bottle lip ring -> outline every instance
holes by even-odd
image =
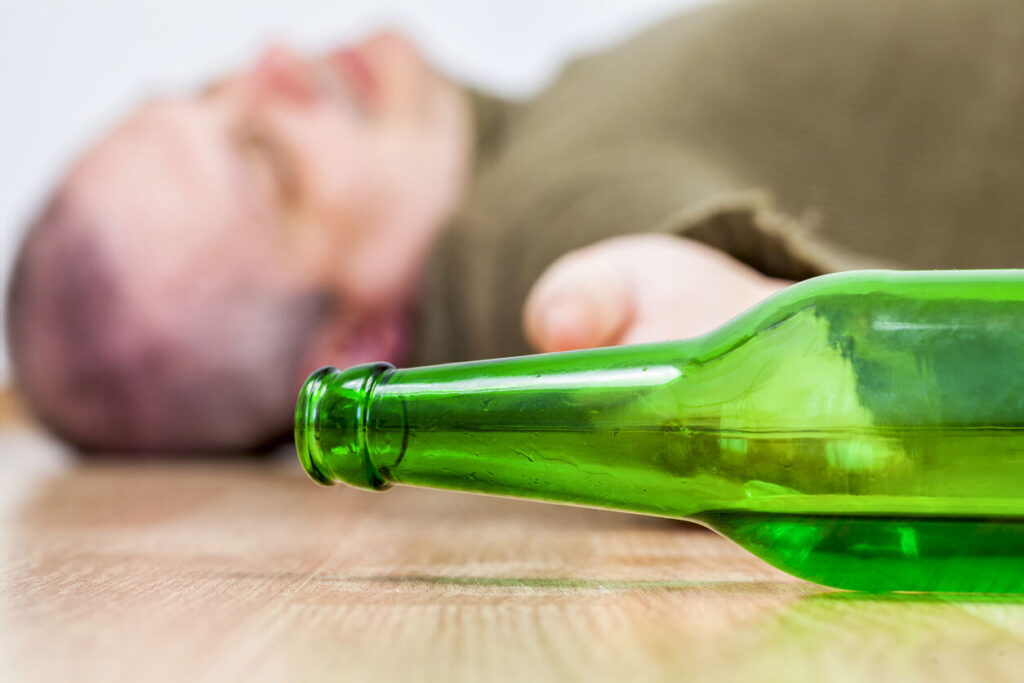
[[[370,456],[367,441],[367,420],[374,389],[395,370],[389,363],[378,362],[353,366],[343,371],[329,365],[312,373],[302,387],[296,404],[294,433],[297,455],[308,475],[319,484],[330,485],[343,482],[353,486],[374,490],[384,490],[392,484],[378,471]],[[340,415],[346,415],[350,423],[345,425],[342,442],[338,442],[336,418],[339,418],[337,400],[342,395],[347,405]],[[324,428],[332,436],[324,443]]]
[[[339,368],[328,366],[314,371],[303,384],[296,404],[295,436],[296,449],[300,461],[307,474],[315,481],[323,485],[335,485],[337,481],[319,468],[318,464],[322,459],[322,452],[316,435],[319,431],[319,426],[321,397],[327,386],[329,377],[340,373]],[[313,426],[313,434],[309,432],[308,426]]]

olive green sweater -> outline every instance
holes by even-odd
[[[512,105],[474,94],[478,132],[476,175],[466,200],[435,248],[422,288],[413,363],[421,364],[528,353],[520,327],[521,307],[532,283],[561,254],[610,236],[651,231],[671,232],[709,243],[770,275],[796,279],[853,267],[959,268],[1021,266],[1024,222],[1024,2],[988,0],[735,0],[683,15],[606,52],[572,62],[546,91],[527,103]]]

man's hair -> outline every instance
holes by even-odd
[[[96,230],[91,229],[89,219],[65,193],[58,193],[30,228],[19,253],[9,286],[7,333],[17,383],[29,406],[50,429],[82,449],[116,451],[238,450],[264,446],[288,431],[294,376],[312,332],[330,304],[321,294],[293,295],[237,288],[232,295],[209,301],[183,315],[181,336],[157,333],[126,294],[131,283],[120,281]]]

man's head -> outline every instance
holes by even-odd
[[[88,152],[68,174],[26,238],[11,283],[8,334],[19,385],[44,420],[77,444],[100,449],[202,449],[247,448],[287,429],[291,402],[303,375],[318,365],[395,358],[401,351],[408,297],[437,229],[457,202],[467,169],[469,124],[465,101],[457,89],[428,66],[409,42],[394,34],[379,34],[354,47],[308,61],[279,46],[265,53],[253,67],[194,96],[163,99],[147,104]]]

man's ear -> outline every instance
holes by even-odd
[[[399,313],[373,315],[357,319],[340,316],[332,316],[324,319],[313,333],[302,359],[297,368],[299,375],[296,386],[300,386],[309,374],[321,366],[332,365],[343,369],[361,363],[380,361],[399,363],[408,347],[409,339],[408,325],[404,315]]]
[[[381,361],[393,363],[401,363],[407,349],[409,340],[409,326],[404,313],[394,311],[385,313],[379,313],[360,319],[357,324],[350,328],[351,335],[347,343],[346,353],[349,365]]]
[[[332,365],[344,368],[348,366],[347,355],[348,341],[351,335],[349,324],[339,316],[325,316],[315,327],[308,340],[301,358],[296,365],[296,375],[293,379],[293,386],[297,389],[314,370],[327,365]]]

